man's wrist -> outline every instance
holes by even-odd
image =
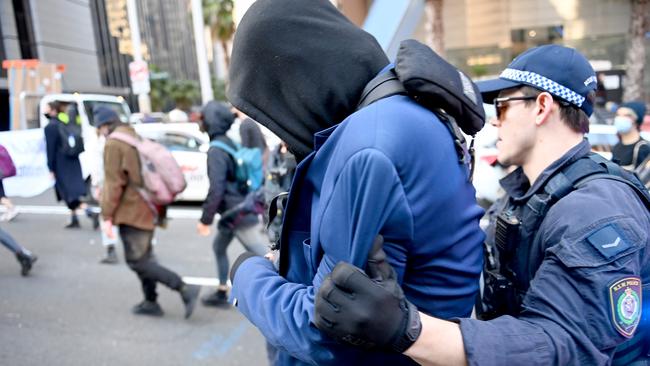
[[[411,358],[422,365],[467,365],[467,362],[462,334],[459,325],[453,322],[436,318],[420,313],[422,328],[420,335],[410,348],[406,349],[403,354]]]
[[[406,309],[408,315],[405,320],[405,325],[404,330],[391,345],[391,348],[398,353],[403,353],[413,345],[421,334],[422,329],[422,325],[417,307],[405,300]]]

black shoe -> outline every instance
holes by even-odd
[[[185,306],[185,319],[189,318],[192,314],[196,305],[196,304],[200,290],[200,286],[196,285],[184,284],[180,291],[181,296],[183,302]]]
[[[107,251],[107,253],[106,257],[101,260],[100,263],[107,264],[114,264],[118,263],[118,259],[116,253],[115,248],[113,245],[109,245]]]
[[[154,316],[158,317],[163,316],[164,313],[158,302],[145,300],[140,303],[136,305],[132,308],[132,313],[138,315],[145,315]]]
[[[21,275],[23,276],[27,276],[33,265],[36,262],[37,258],[35,255],[26,253],[17,253],[16,257],[21,266]]]
[[[66,229],[75,229],[80,228],[80,224],[78,219],[76,215],[74,216],[72,216],[71,221],[68,225],[65,226]]]
[[[204,306],[217,307],[229,307],[232,305],[228,301],[228,296],[226,290],[217,290],[217,291],[209,295],[203,297],[201,300]]]

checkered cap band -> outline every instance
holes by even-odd
[[[565,100],[579,107],[581,107],[586,98],[570,89],[558,83],[543,76],[533,72],[507,68],[501,73],[500,78],[506,79],[511,81],[520,82],[535,86],[540,89],[544,90]]]

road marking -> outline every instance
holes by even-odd
[[[193,352],[192,356],[196,359],[203,360],[214,357],[220,358],[228,354],[228,353],[232,348],[242,337],[250,326],[246,320],[243,320],[231,331],[226,336],[219,334],[214,335],[207,341],[202,344],[197,351]]]
[[[621,240],[620,237],[617,237],[617,238],[613,243],[602,245],[602,248],[607,249],[617,247],[620,243]]]
[[[218,279],[217,278],[195,277],[191,277],[187,276],[182,278],[184,283],[203,286],[207,286],[216,287],[220,284]],[[231,285],[230,280],[229,281],[228,279],[227,284],[230,288]]]
[[[70,215],[69,209],[64,206],[27,205],[16,205],[17,212],[28,214],[62,215]],[[167,214],[168,218],[181,219],[197,219],[201,218],[201,209],[189,209],[169,208]],[[6,208],[0,206],[0,213],[6,212]],[[98,212],[97,208],[92,210]]]

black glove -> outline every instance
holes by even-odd
[[[341,261],[323,282],[316,296],[314,320],[316,327],[325,334],[341,342],[367,349],[371,348],[388,349],[401,353],[410,347],[420,334],[422,326],[417,308],[406,299],[396,279],[396,273],[386,261],[386,255],[382,248],[384,239],[379,235],[375,240],[367,264],[367,275],[358,268]]]

